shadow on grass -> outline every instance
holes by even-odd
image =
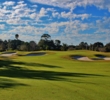
[[[61,72],[49,71],[39,70],[35,71],[33,70],[19,69],[18,68],[16,69],[12,70],[14,69],[9,69],[0,71],[0,76],[10,77],[15,78],[23,78],[34,79],[49,80],[63,81],[70,77],[89,77],[100,76],[104,76],[102,75],[93,74],[79,73],[75,73],[65,72]]]
[[[39,53],[30,53],[24,56],[41,56],[47,54],[43,52],[44,53],[41,52]]]
[[[28,86],[26,84],[22,84],[17,82],[18,81],[12,81],[14,80],[4,78],[0,78],[0,88],[9,88],[17,86]]]
[[[41,67],[54,68],[62,68],[59,66],[50,65],[46,64],[35,63],[31,63],[17,62],[9,60],[0,60],[0,67],[5,67],[9,68],[11,66],[15,64],[18,65],[24,65],[28,66]],[[13,66],[12,68],[14,68]],[[20,66],[20,68],[21,68],[21,67]]]
[[[95,56],[101,58],[105,58],[107,56],[100,54],[95,54]]]
[[[25,63],[25,65],[30,66],[41,67],[54,68],[61,68],[63,67],[51,65],[38,63]]]
[[[71,82],[69,80],[70,78],[79,77],[97,77],[101,76],[101,77],[105,75],[89,74],[83,73],[79,73],[63,72],[52,71],[40,70],[33,70],[27,69],[23,67],[19,67],[22,65],[31,66],[29,65],[34,66],[39,66],[39,65],[43,66],[48,67],[48,66],[53,68],[53,66],[42,64],[37,64],[33,65],[35,64],[32,65],[28,63],[18,62],[7,60],[0,60],[0,76],[4,77],[17,78],[32,79],[47,80],[62,81],[67,81]],[[8,86],[10,87],[18,85],[22,85],[21,84],[8,80],[1,80],[0,83],[0,87],[8,87]],[[54,67],[56,67],[55,65]]]
[[[78,59],[86,56],[78,55],[72,55],[70,56],[74,59]]]
[[[100,54],[96,54],[94,55],[98,58],[92,58],[92,60],[105,60],[103,59],[107,56]]]
[[[23,55],[21,54],[16,54],[19,56],[42,56],[46,54],[45,52],[39,52],[37,53],[31,53]]]

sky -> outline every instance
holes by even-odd
[[[80,43],[81,42],[87,42],[88,44],[98,42],[102,42],[105,44],[110,42],[110,0],[0,0],[0,39],[5,40],[11,39],[15,39],[15,34],[19,34],[19,39],[25,41],[31,41],[33,40],[37,42],[35,43],[38,43],[40,39],[42,34],[48,34],[50,35],[52,40],[57,40],[57,39],[61,40],[61,43],[71,44],[76,45]]]

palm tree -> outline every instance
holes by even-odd
[[[18,34],[15,34],[15,37],[18,41],[19,35]]]

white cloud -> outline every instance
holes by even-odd
[[[3,3],[3,5],[8,6],[12,6],[16,3],[13,1],[7,1]]]
[[[85,24],[81,24],[81,30],[83,31],[88,29],[89,27],[87,23]]]
[[[34,8],[29,8],[26,3],[23,2],[25,1],[21,1],[15,4],[14,3],[14,2],[7,1],[5,2],[2,4],[1,3],[0,14],[0,22],[3,22],[9,24],[20,25],[24,24],[22,25],[27,25],[29,21],[30,20],[25,20],[25,18],[32,18],[37,21],[40,19],[36,18],[35,17],[35,13],[37,16],[36,9]],[[6,6],[9,5],[13,5],[9,7]]]
[[[42,17],[46,16],[47,10],[46,9],[42,7],[40,10],[39,15],[41,17]]]
[[[27,35],[28,34],[33,35],[37,34],[35,35],[39,34],[38,29],[36,27],[32,26],[16,26],[18,27],[13,27],[13,29],[8,32],[11,33],[18,33],[22,35],[22,34]]]
[[[36,8],[39,6],[35,5],[30,6]]]
[[[89,14],[80,14],[79,17],[81,17],[82,20],[89,18],[91,15]]]
[[[5,25],[4,24],[0,24],[0,30],[1,30],[5,29]]]
[[[52,8],[45,8],[43,7],[39,9],[36,8],[38,8],[35,3],[34,6],[29,5],[29,6],[23,1],[21,1],[12,5],[10,1],[5,2],[0,8],[0,22],[4,23],[5,24],[0,24],[0,31],[1,29],[0,37],[3,39],[7,39],[7,36],[9,39],[13,39],[15,34],[18,33],[20,34],[20,39],[23,40],[27,41],[32,40],[38,40],[42,34],[47,33],[55,37],[53,38],[55,39],[60,39],[63,43],[65,40],[69,40],[67,41],[70,45],[70,41],[74,43],[77,41],[77,43],[84,41],[90,42],[99,41],[103,38],[104,42],[108,42],[109,39],[107,38],[110,38],[110,18],[108,17],[101,18],[96,21],[96,24],[92,23],[94,22],[87,23],[83,20],[92,16],[92,15],[84,13],[82,14],[76,14],[71,12],[76,6],[80,6],[95,5],[101,9],[109,9],[109,0],[108,1],[108,3],[106,7],[104,6],[107,2],[103,0],[98,1],[96,0],[34,0],[34,2],[38,2],[44,4],[56,6],[64,8],[70,9],[70,11],[66,12],[68,10],[64,11],[58,11],[58,9]],[[90,30],[93,29],[93,30],[98,29],[92,34],[90,34],[89,31],[85,34],[80,34],[80,31]],[[10,25],[7,32],[4,32],[5,28],[6,28],[6,24]],[[42,17],[47,17],[43,21]],[[56,20],[53,19],[57,18],[56,19]]]
[[[23,0],[21,1],[19,1],[18,4],[23,4],[25,2]]]
[[[5,40],[11,39],[15,39],[15,34],[18,33],[19,35],[19,39],[24,41],[28,41],[33,40],[37,42],[38,42],[39,38],[40,40],[40,35],[38,38],[38,35],[43,34],[39,31],[40,29],[33,26],[16,26],[18,27],[14,26],[13,26],[11,30],[7,31],[7,33],[5,32],[1,34],[0,33],[0,38],[3,40],[7,39]]]
[[[61,17],[66,18],[70,18],[72,14],[70,13],[72,12],[65,13],[67,12],[61,12]]]
[[[85,42],[92,43],[99,41],[103,41],[101,42],[105,43],[109,42],[110,34],[109,35],[110,29],[108,28],[109,29],[104,28],[100,28],[100,25],[99,27],[97,23],[96,25],[92,23],[84,23],[78,20],[74,20],[76,21],[58,22],[52,23],[47,25],[45,29],[44,27],[44,30],[47,30],[50,35],[54,34],[53,37],[54,35],[54,39],[59,39],[63,42],[65,43],[65,39],[66,40],[69,40],[67,41],[66,42],[66,43],[70,44],[70,42],[70,40],[72,44],[73,43],[77,44],[83,41]],[[97,27],[97,29],[98,30],[93,33],[92,34],[88,32],[89,33],[84,34],[80,34],[81,29],[82,31],[87,30],[91,30],[94,29],[92,30],[96,29]],[[55,38],[55,34],[59,34],[58,38],[57,35]],[[103,23],[99,23],[101,24],[107,22],[105,21],[101,22]],[[62,29],[62,31],[58,31],[61,29]]]
[[[36,13],[32,13],[31,15],[30,13],[30,18],[34,19],[37,18],[37,14]]]
[[[77,18],[81,18],[83,20],[88,18],[92,15],[88,14],[75,14],[70,12],[72,11],[68,12],[61,12],[61,17],[64,18],[72,20],[73,19]]]
[[[110,12],[110,0],[28,0],[35,3],[39,3],[49,5],[60,7],[64,8],[68,8],[72,10],[78,6],[82,6],[86,7],[88,5],[95,5],[95,6],[100,8],[101,9],[108,9]]]
[[[23,8],[27,6],[28,5],[23,2],[19,2],[16,6],[13,6],[13,9],[18,9]]]
[[[19,18],[15,18],[17,19],[9,19],[5,22],[10,25],[10,24],[13,25],[28,25],[28,22],[30,21],[26,20],[22,20]]]
[[[85,42],[92,43],[99,41],[103,38],[106,39],[102,42],[108,42],[109,39],[107,38],[110,38],[110,33],[109,35],[110,29],[103,29],[105,28],[100,29],[98,25],[99,23],[94,26],[94,24],[88,23],[82,23],[82,22],[78,20],[73,20],[75,21],[60,22],[56,22],[48,24],[44,24],[42,25],[43,27],[27,26],[18,26],[14,27],[10,30],[8,31],[9,37],[13,39],[15,34],[18,33],[19,33],[20,37],[20,39],[26,41],[35,40],[37,43],[39,40],[41,35],[45,33],[47,33],[51,35],[53,37],[54,35],[54,39],[59,39],[64,43],[68,43],[69,44],[74,43],[72,44],[77,44],[83,41]],[[87,33],[89,34],[79,34],[79,31],[83,30],[82,31],[96,27],[97,26],[99,28],[95,33],[91,34]],[[2,39],[7,39],[6,34],[2,34],[4,35],[0,35]],[[100,32],[107,32],[104,34],[100,34]],[[65,40],[69,40],[67,41],[65,42]],[[101,22],[104,23],[104,22],[105,21]],[[63,31],[60,31],[61,30]]]
[[[110,21],[110,18],[104,18],[106,17],[102,18],[102,20],[96,20],[96,25],[97,31],[95,32],[96,34],[100,33],[101,35],[101,33],[108,34],[110,35],[110,23],[109,25]],[[108,38],[108,35],[107,36]],[[110,36],[109,37],[110,39]]]
[[[61,17],[60,13],[56,12],[53,12],[52,15],[54,17],[60,18]]]
[[[56,10],[53,8],[47,8],[47,11],[55,12]]]

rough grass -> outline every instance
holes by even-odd
[[[90,58],[94,58],[96,54],[104,55],[106,56],[110,56],[110,53],[103,53],[99,52],[87,51],[80,50],[78,51],[72,51],[62,52],[48,51],[47,55],[41,56],[17,56],[17,57],[13,59],[9,58],[0,58],[0,100],[110,100],[110,61],[102,61],[98,60],[91,62],[87,62],[74,60],[70,58],[70,55],[78,55],[87,56]],[[20,54],[24,55],[30,53],[28,52],[23,52]]]

